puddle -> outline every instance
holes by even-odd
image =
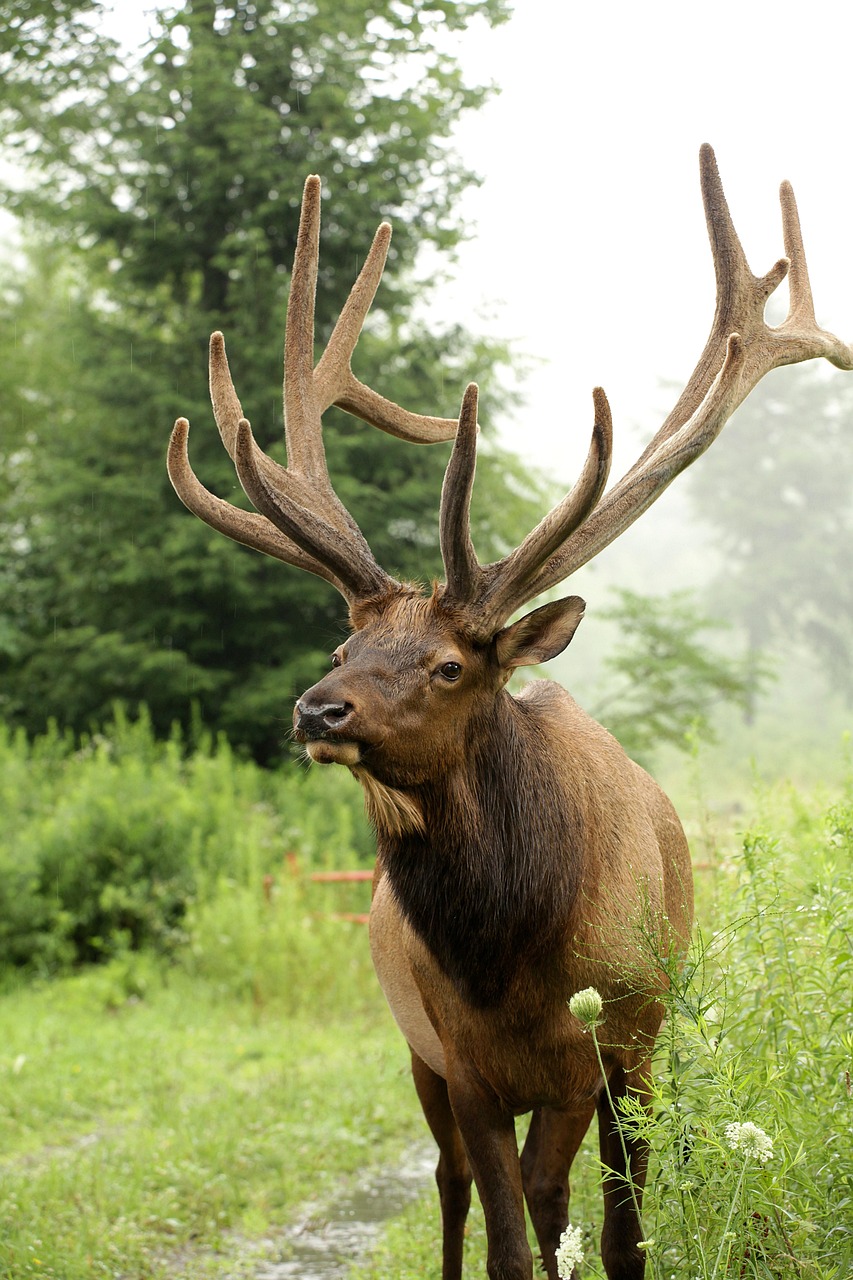
[[[254,1275],[254,1280],[341,1280],[352,1264],[363,1258],[380,1234],[383,1224],[399,1214],[409,1204],[435,1188],[433,1175],[438,1152],[430,1143],[410,1150],[398,1165],[377,1170],[364,1177],[359,1186],[343,1190],[330,1203],[310,1209],[286,1234],[291,1251],[287,1261],[264,1265]]]

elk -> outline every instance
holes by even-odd
[[[611,453],[611,419],[604,391],[594,391],[594,423],[588,456],[577,484],[511,553],[491,564],[478,562],[468,528],[477,436],[477,386],[466,388],[458,421],[420,416],[386,400],[354,377],[350,359],[383,270],[391,229],[383,222],[320,361],[314,366],[313,314],[319,247],[320,179],[306,181],[286,319],[284,399],[287,467],[280,466],[257,446],[233,386],[221,333],[210,339],[210,389],[216,423],[255,512],[239,510],[206,491],[189,466],[186,419],[176,422],[167,459],[173,486],[190,510],[231,538],[327,580],[348,603],[352,632],[332,656],[332,669],[295,702],[294,735],[315,763],[344,765],[360,781],[378,844],[370,932],[374,965],[389,1006],[410,1047],[414,1083],[439,1151],[437,1177],[443,1228],[442,1280],[458,1280],[473,1177],[485,1212],[490,1280],[530,1280],[533,1265],[523,1220],[526,1200],[549,1280],[558,1278],[555,1252],[567,1221],[569,1168],[595,1111],[605,1167],[602,1256],[608,1280],[640,1280],[644,1272],[640,1217],[625,1188],[628,1175],[641,1195],[647,1154],[637,1139],[623,1144],[590,1037],[566,1005],[573,993],[593,985],[604,1001],[599,1035],[610,1097],[649,1099],[651,1054],[661,1020],[667,957],[682,953],[691,927],[692,893],[688,845],[673,807],[654,781],[556,683],[536,679],[515,696],[506,687],[515,669],[549,660],[568,646],[586,607],[577,596],[555,600],[511,621],[520,608],[560,583],[622,533],[713,440],[747,393],[774,367],[823,356],[846,371],[853,368],[853,350],[816,324],[795,202],[788,183],[780,189],[786,254],[763,277],[752,275],[732,222],[711,148],[702,147],[701,183],[717,283],[716,312],[708,342],[676,406],[626,475],[605,493]],[[413,442],[454,441],[441,495],[439,525],[446,580],[430,589],[394,580],[381,568],[329,482],[321,433],[321,415],[333,403],[380,429]],[[787,275],[790,292],[789,316],[775,329],[764,322],[765,302]],[[533,1113],[520,1157],[514,1118]]]

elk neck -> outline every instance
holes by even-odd
[[[380,861],[405,916],[465,999],[481,1009],[496,1006],[521,968],[548,964],[558,937],[565,937],[582,874],[583,815],[572,789],[566,760],[555,756],[534,704],[517,700],[502,690],[489,710],[469,723],[463,762],[435,779],[396,796],[397,821],[378,808],[366,786],[368,810],[376,829]],[[405,805],[416,815],[412,821],[405,820]]]

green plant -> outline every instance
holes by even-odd
[[[331,917],[324,889],[311,886],[285,864],[278,875],[251,883],[224,878],[206,900],[194,903],[186,920],[189,942],[180,955],[181,966],[190,974],[237,998],[246,996],[258,1007],[269,1005],[283,1015],[312,1012],[316,1016],[358,1010],[376,1000],[376,983],[368,951],[366,929]]]
[[[706,939],[700,930],[683,969],[670,966],[667,1020],[657,1061],[651,1114],[630,1099],[623,1107],[622,1124],[648,1142],[654,1155],[644,1209],[647,1230],[657,1243],[649,1258],[654,1276],[684,1275],[709,1280],[732,1275],[778,1280],[817,1276],[825,1280],[848,1275],[853,1261],[853,1099],[849,1085],[853,1048],[850,1026],[853,985],[853,877],[850,870],[851,805],[835,806],[823,822],[813,819],[789,840],[748,833],[740,855],[719,872],[729,880],[729,901],[740,906],[736,922]]]
[[[749,660],[729,654],[706,639],[707,633],[726,631],[726,624],[699,612],[693,592],[678,591],[664,597],[649,597],[626,589],[613,591],[614,603],[600,615],[620,625],[620,645],[604,659],[603,667],[607,691],[593,713],[612,731],[632,757],[645,764],[666,744],[688,751],[695,738],[715,741],[713,714],[721,704],[730,703],[747,713],[769,677],[769,670],[756,653]]]
[[[171,957],[190,947],[195,963],[206,956],[221,977],[230,962],[234,978],[274,951],[297,956],[308,946],[330,955],[300,923],[332,905],[327,898],[296,906],[304,888],[298,874],[282,875],[283,865],[301,874],[315,867],[366,865],[372,852],[358,788],[331,790],[328,778],[289,766],[273,774],[235,756],[223,739],[214,743],[202,736],[190,747],[178,735],[159,743],[143,710],[135,719],[116,706],[112,724],[80,745],[53,730],[30,744],[21,733],[0,732],[0,968],[51,974],[75,965],[146,948]],[[212,939],[219,933],[232,939],[228,948],[217,948]]]

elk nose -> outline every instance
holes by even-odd
[[[324,736],[328,731],[342,728],[353,710],[352,704],[344,701],[328,702],[314,702],[307,698],[303,698],[296,702],[295,713],[295,729],[307,738]]]

